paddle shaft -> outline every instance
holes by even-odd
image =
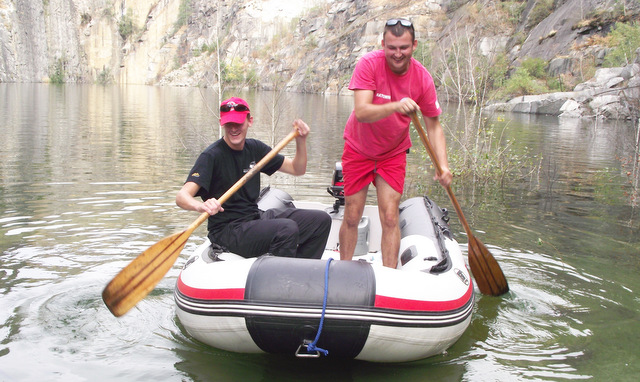
[[[232,195],[245,185],[247,181],[253,177],[257,173],[269,162],[293,139],[299,135],[297,130],[294,130],[280,142],[252,168],[250,168],[244,176],[240,179],[217,200],[221,205],[228,200]],[[203,212],[185,231],[194,230],[211,216],[207,212]]]
[[[437,174],[442,174],[443,172],[442,168],[433,148],[418,118],[417,113],[412,113],[411,116],[412,120],[421,139],[436,169]],[[465,231],[469,237],[473,236],[470,227],[454,194],[449,184],[445,188],[447,193],[451,200]]]
[[[117,317],[121,316],[127,312],[147,295],[172,267],[191,234],[197,227],[207,220],[210,215],[205,212],[200,215],[186,230],[172,235],[161,240],[147,249],[133,260],[108,283],[102,294],[103,300],[111,312]],[[277,145],[217,200],[222,204],[243,186],[269,162],[293,139],[299,135],[298,131],[294,130]]]

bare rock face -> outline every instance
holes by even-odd
[[[48,77],[49,54],[48,49],[43,3],[26,1],[16,2],[10,2],[4,1],[1,9],[2,22],[0,28],[0,35],[2,39],[1,52],[0,56],[1,60],[0,66],[3,70],[0,77],[4,81],[41,81]]]
[[[530,30],[517,55],[521,57],[538,57],[548,61],[559,55],[565,54],[571,50],[572,45],[582,43],[590,36],[592,27],[588,26],[578,27],[580,22],[595,9],[601,8],[607,4],[607,0],[562,0],[552,3],[557,5],[548,15]],[[521,22],[520,29],[524,29],[535,15],[539,14],[540,1],[528,0],[525,15]]]
[[[214,86],[223,72],[228,75],[236,68],[255,67],[258,87],[268,89],[285,77],[287,90],[340,93],[358,57],[379,46],[382,23],[391,15],[422,19],[423,37],[437,30],[429,20],[431,15],[441,15],[440,0],[421,2],[364,0],[215,0],[0,0],[0,82],[111,82],[135,84],[160,84],[180,86]]]
[[[98,34],[101,44],[91,44],[92,29],[105,26],[100,19],[107,20],[106,29],[112,37],[114,32],[113,21],[103,17],[113,6],[114,1],[102,0],[47,0],[41,1],[19,0],[0,0],[0,82],[47,82],[53,79],[62,82],[82,82],[92,76],[91,60],[93,55],[98,57],[108,55],[106,62],[113,63],[110,59],[113,51],[110,40],[106,46],[104,36]]]
[[[549,60],[549,72],[555,76],[572,71],[582,60],[584,52],[573,49],[595,34],[603,34],[616,20],[588,16],[611,7],[610,0],[565,0],[549,1],[529,0],[514,30],[505,30],[500,20],[486,20],[480,25],[472,16],[479,10],[498,6],[491,0],[464,1],[440,0],[412,1],[402,0],[209,0],[0,0],[0,82],[87,82],[206,87],[221,86],[226,83],[260,89],[333,94],[351,94],[346,87],[355,64],[362,55],[379,47],[385,20],[392,17],[404,17],[413,20],[419,42],[436,41],[445,48],[462,28],[478,37],[478,51],[486,56],[504,52],[515,67],[525,58],[534,57]],[[627,118],[637,112],[640,82],[637,65],[624,68],[598,70],[594,79],[579,85],[571,92],[522,97],[489,108],[499,110],[550,114],[566,117],[599,116],[610,118]],[[588,54],[601,64],[607,49],[594,47]],[[640,14],[640,3],[630,2],[627,14]],[[482,17],[498,17],[502,13],[492,12]],[[541,3],[547,8],[540,14]]]

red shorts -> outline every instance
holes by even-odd
[[[404,182],[406,171],[406,152],[401,152],[400,154],[380,160],[372,160],[361,155],[345,144],[342,157],[342,164],[344,184],[344,192],[346,196],[353,195],[371,183],[375,184],[375,179],[376,175],[380,175],[394,190],[401,194],[403,193]]]

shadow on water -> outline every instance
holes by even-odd
[[[297,381],[301,380],[318,381],[334,380],[339,381],[379,381],[399,378],[404,381],[423,381],[427,378],[440,381],[460,381],[464,373],[464,365],[448,364],[438,358],[448,358],[448,356],[436,357],[423,361],[401,364],[382,364],[346,359],[335,359],[330,357],[312,358],[297,358],[291,355],[255,354],[235,354],[212,348],[194,341],[182,334],[184,329],[181,333],[177,334],[175,340],[180,346],[172,350],[184,361],[176,363],[175,368],[185,373],[192,381],[205,381],[209,380],[230,381],[246,380],[259,381]]]

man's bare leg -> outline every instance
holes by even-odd
[[[368,189],[368,185],[355,194],[349,196],[345,196],[345,205],[343,221],[342,222],[339,233],[339,242],[340,260],[351,260],[353,256],[357,243],[358,235],[358,226],[363,214]]]
[[[396,268],[397,264],[401,235],[399,225],[399,204],[402,195],[393,189],[379,174],[376,178],[376,186],[379,212],[382,229],[381,248],[382,251],[383,265],[392,268]]]

